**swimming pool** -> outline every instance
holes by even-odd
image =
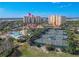
[[[23,36],[20,32],[12,31],[14,32],[10,32],[9,35],[9,36],[13,37],[17,39],[22,36]]]

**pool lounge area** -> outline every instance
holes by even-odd
[[[19,32],[15,31],[11,31],[13,32],[9,32],[8,35],[9,36],[16,39],[17,40],[25,40],[24,36]]]

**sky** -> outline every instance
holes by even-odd
[[[30,13],[36,16],[42,16],[47,17],[51,15],[60,15],[70,17],[79,17],[79,3],[77,2],[0,2],[0,17],[4,17],[2,18],[9,17],[22,17],[28,14],[29,13]]]

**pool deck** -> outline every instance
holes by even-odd
[[[14,32],[9,32],[8,35],[16,39],[19,39],[19,37],[24,36],[19,32],[12,31]]]

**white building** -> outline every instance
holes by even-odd
[[[42,18],[39,16],[34,16],[31,14],[27,16],[24,16],[23,21],[25,24],[37,24],[42,23]]]

